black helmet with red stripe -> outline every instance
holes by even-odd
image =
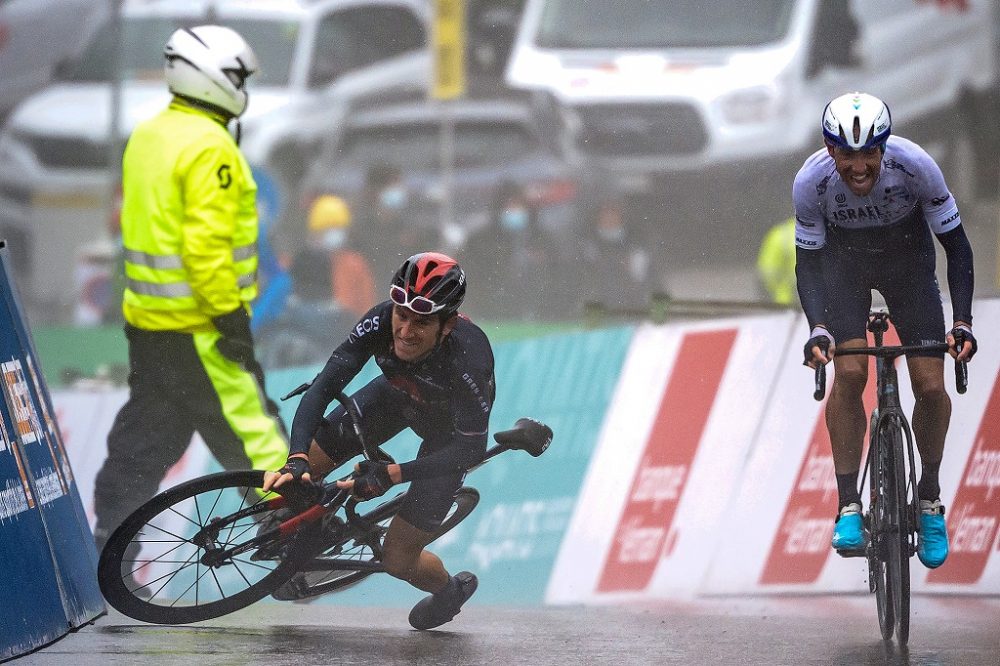
[[[395,273],[390,290],[390,297],[393,303],[423,315],[436,314],[447,317],[456,313],[464,300],[466,289],[466,279],[464,271],[454,259],[441,253],[433,252],[424,252],[409,257]]]

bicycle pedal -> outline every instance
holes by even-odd
[[[860,548],[848,549],[836,549],[837,554],[844,558],[866,557],[866,550],[865,546]]]

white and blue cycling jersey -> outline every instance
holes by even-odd
[[[940,315],[940,296],[936,282],[934,236],[944,247],[948,261],[948,279],[955,320],[970,323],[973,282],[971,247],[962,227],[958,207],[937,164],[920,146],[902,137],[890,136],[885,147],[879,178],[867,196],[855,195],[837,172],[834,161],[825,147],[808,157],[793,183],[793,198],[796,220],[797,272],[799,296],[811,326],[826,324],[839,340],[864,336],[864,321],[870,302],[870,289],[882,291],[897,322],[913,320],[912,338],[916,341],[939,338],[938,324],[931,325],[929,309],[935,323]]]

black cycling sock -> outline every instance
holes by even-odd
[[[931,501],[938,499],[940,495],[939,476],[940,461],[933,463],[921,462],[922,471],[917,490],[919,499]]]
[[[858,471],[852,473],[836,474],[839,498],[839,503],[838,510],[843,508],[849,504],[854,503],[861,504],[860,495],[857,488]]]

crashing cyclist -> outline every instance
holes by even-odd
[[[823,111],[822,128],[826,146],[809,157],[795,178],[793,188],[796,229],[798,293],[812,333],[804,349],[805,363],[811,367],[834,360],[835,378],[825,411],[832,448],[840,501],[831,544],[837,550],[852,550],[865,546],[858,479],[866,422],[862,397],[869,369],[865,356],[838,356],[835,350],[866,346],[866,325],[874,288],[884,297],[903,345],[946,342],[959,360],[970,360],[978,347],[972,332],[973,256],[956,203],[937,164],[919,145],[891,133],[891,115],[884,101],[867,94],[851,93],[833,99]],[[951,401],[945,390],[943,353],[917,352],[907,354],[907,366],[915,398],[912,424],[921,461],[921,473],[917,491],[921,511],[918,547],[918,558],[929,568],[939,567],[948,555],[948,536],[940,497],[939,472],[951,410]],[[935,236],[945,251],[953,321],[946,335],[941,295],[935,273]]]
[[[410,256],[394,274],[388,299],[364,315],[304,393],[293,420],[289,455],[285,467],[265,475],[264,489],[277,487],[294,480],[311,482],[363,452],[362,446],[342,405],[324,416],[327,407],[373,356],[382,373],[352,396],[360,411],[365,440],[378,446],[408,427],[423,439],[415,460],[401,464],[366,461],[356,464],[354,478],[337,483],[361,500],[381,496],[396,484],[410,482],[405,503],[390,525],[383,544],[383,563],[388,573],[430,594],[410,612],[410,622],[416,629],[430,629],[451,620],[477,588],[477,577],[467,571],[450,576],[437,556],[425,549],[450,508],[467,471],[481,461],[486,449],[488,425],[495,389],[493,352],[484,332],[458,311],[466,292],[466,275],[456,261],[441,253],[428,252]]]

